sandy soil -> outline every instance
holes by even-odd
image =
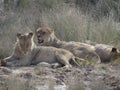
[[[0,90],[24,90],[19,88],[21,87],[25,88],[25,90],[120,90],[120,65],[110,65],[105,64],[107,65],[97,65],[95,66],[89,65],[77,67],[67,68],[58,68],[54,69],[49,67],[39,66],[21,67],[14,67],[10,68],[6,67],[0,67]]]

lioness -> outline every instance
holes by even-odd
[[[15,48],[13,54],[9,57],[5,58],[4,61],[6,61],[6,65],[9,66],[24,66],[28,65],[35,64],[35,65],[41,62],[46,62],[52,64],[52,63],[56,63],[56,62],[61,64],[65,66],[66,67],[71,67],[70,61],[72,61],[70,60],[74,61],[75,64],[78,65],[75,60],[75,56],[70,52],[66,50],[62,49],[54,48],[56,47],[51,47],[39,46],[39,47],[35,45],[34,41],[33,40],[33,35],[34,37],[33,33],[22,34],[18,33],[17,36],[17,41],[15,45]]]
[[[72,42],[67,42],[59,40],[55,35],[54,32],[54,30],[48,27],[40,27],[42,28],[38,28],[36,31],[37,39],[38,39],[38,43],[39,45],[52,46],[59,48],[62,48],[70,51],[76,56],[81,58],[94,60],[99,63],[101,62],[101,61],[98,55],[96,54],[94,46],[83,43],[71,41]]]
[[[103,44],[96,44],[95,46],[95,50],[96,52],[100,57],[103,63],[104,62],[108,62],[112,60],[113,59],[118,59],[116,58],[120,57],[120,51],[116,48],[112,46]]]

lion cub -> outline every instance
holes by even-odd
[[[58,48],[62,48],[68,50],[74,54],[76,56],[80,58],[86,59],[89,60],[93,60],[99,63],[101,62],[101,61],[98,55],[96,54],[94,46],[83,43],[71,41],[72,42],[67,42],[59,40],[55,35],[54,32],[54,30],[48,27],[40,27],[42,28],[38,28],[36,31],[37,39],[38,39],[38,43],[39,45],[48,46],[53,46]]]
[[[19,33],[17,35],[17,42],[16,42],[13,54],[9,57],[5,58],[4,61],[6,61],[6,65],[9,66],[24,66],[33,64],[35,65],[41,62],[46,62],[50,64],[57,63],[59,63],[65,66],[66,67],[71,67],[70,61],[72,61],[70,60],[74,61],[74,64],[78,65],[76,61],[75,62],[75,57],[72,53],[68,51],[63,49],[59,49],[52,47],[39,46],[39,47],[35,45],[34,41],[33,40],[33,35],[34,37],[33,33],[28,33],[23,35]]]

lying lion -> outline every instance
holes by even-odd
[[[120,51],[116,48],[112,46],[103,44],[96,44],[95,46],[95,50],[96,52],[100,57],[103,63],[104,62],[108,62],[114,59],[116,59],[120,57]]]
[[[53,46],[58,48],[62,48],[68,50],[74,54],[76,56],[80,58],[91,60],[95,60],[96,62],[100,63],[101,61],[98,55],[96,54],[94,46],[83,43],[71,41],[72,42],[67,42],[59,40],[55,35],[54,32],[54,30],[48,27],[40,27],[42,28],[38,28],[36,31],[37,39],[38,39],[38,43],[39,45],[48,46]]]
[[[5,62],[6,60],[6,66],[27,66],[32,64],[33,65],[39,64],[41,62],[46,62],[50,64],[57,63],[59,63],[65,66],[66,67],[71,67],[70,61],[72,61],[70,60],[74,61],[74,64],[78,65],[76,61],[75,62],[75,57],[72,53],[68,51],[63,49],[59,49],[54,47],[50,47],[40,46],[39,47],[35,45],[34,41],[33,40],[33,35],[34,37],[33,33],[28,33],[23,35],[19,33],[17,35],[17,42],[16,42],[14,50],[12,55],[4,59]]]

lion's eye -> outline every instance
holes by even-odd
[[[45,33],[47,32],[42,32],[43,35],[47,34]]]

